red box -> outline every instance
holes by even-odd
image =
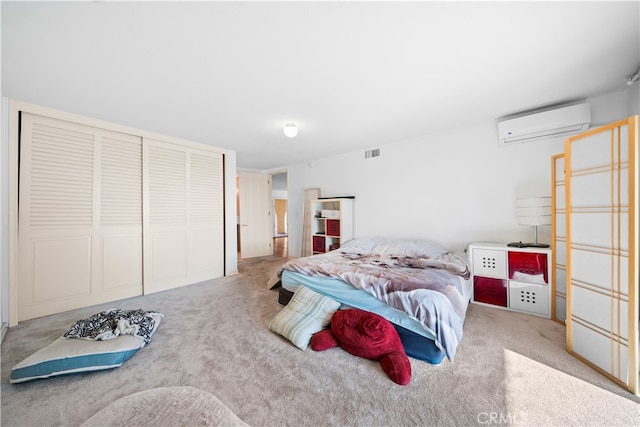
[[[543,274],[545,284],[549,284],[547,266],[547,254],[522,252],[509,251],[508,256],[509,276],[510,280],[514,278],[514,273],[517,272],[523,273],[529,275],[538,275]]]
[[[325,237],[321,236],[313,236],[313,252],[323,252],[323,254],[326,250],[325,241]]]
[[[474,301],[505,307],[507,307],[507,280],[502,279],[474,276]]]
[[[340,220],[328,219],[326,221],[326,231],[327,235],[332,236],[340,236]]]

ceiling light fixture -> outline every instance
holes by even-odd
[[[291,138],[295,137],[298,133],[298,129],[294,123],[287,123],[284,128],[284,133],[286,136]]]
[[[639,80],[640,80],[640,69],[637,70],[635,74],[632,75],[627,77],[626,80],[626,84],[629,86],[633,85],[633,84]]]

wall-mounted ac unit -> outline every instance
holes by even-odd
[[[582,132],[588,129],[591,121],[590,108],[590,104],[584,103],[551,110],[545,111],[524,116],[505,120],[498,123],[498,130],[499,142],[507,144],[517,142],[522,142],[545,138],[550,138],[575,134]]]

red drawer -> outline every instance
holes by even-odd
[[[331,219],[327,219],[326,222],[326,231],[327,235],[332,236],[340,236],[340,220]]]
[[[474,301],[500,306],[507,307],[507,281],[503,279],[489,278],[488,277],[474,276]]]
[[[325,252],[325,237],[321,236],[313,236],[313,252]]]
[[[510,279],[514,279],[514,273],[517,272],[523,273],[529,275],[543,275],[545,284],[549,284],[547,266],[547,254],[536,253],[518,252],[509,251],[508,255],[509,277]]]

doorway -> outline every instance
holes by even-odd
[[[274,255],[285,258],[288,257],[288,226],[287,203],[287,198],[288,194],[287,189],[287,172],[272,175],[273,218],[273,241]]]

